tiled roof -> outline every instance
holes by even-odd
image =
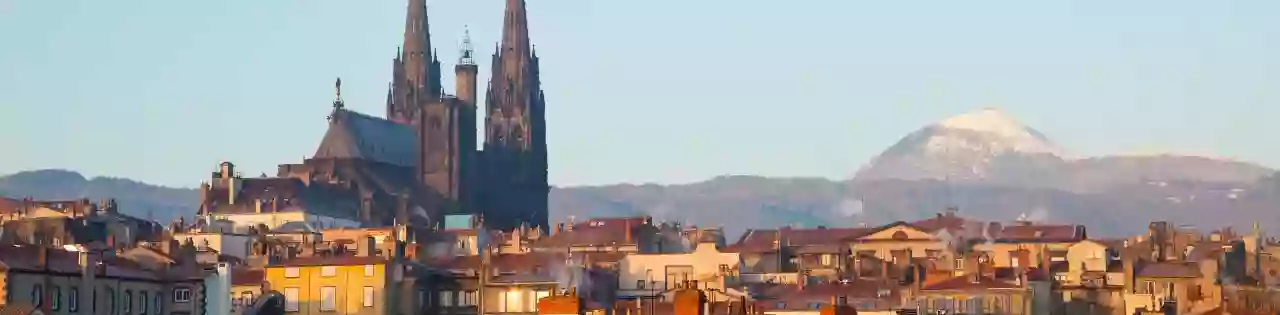
[[[54,248],[46,249],[46,264],[42,267],[38,260],[40,249],[35,246],[0,246],[0,267],[6,270],[32,272],[49,272],[63,274],[82,274],[82,268],[79,262],[79,253]],[[195,272],[189,272],[181,268],[174,268],[163,271],[157,270],[149,270],[137,262],[120,257],[101,258],[103,273],[97,276],[102,277],[151,280],[170,279],[197,279],[201,276]]]
[[[240,286],[253,285],[257,285],[263,283],[265,278],[265,270],[253,268],[236,267],[231,270],[231,281],[232,285]]]
[[[282,262],[278,266],[288,267],[297,266],[345,266],[360,265],[385,264],[387,259],[380,257],[341,255],[336,256],[311,256],[299,257]]]
[[[1135,273],[1139,277],[1166,278],[1197,278],[1201,276],[1200,271],[1194,263],[1164,262],[1148,262],[1141,265],[1140,269]]]
[[[1083,226],[1073,225],[1049,225],[1029,224],[1027,225],[1017,225],[1007,226],[1002,229],[996,237],[997,241],[1004,242],[1072,242],[1082,240],[1085,238]]]
[[[633,245],[638,243],[641,234],[645,232],[644,218],[600,218],[573,224],[571,230],[556,232],[554,234],[542,237],[533,245],[536,247],[592,246],[625,245]],[[630,228],[630,239],[627,239],[627,232]]]
[[[962,275],[930,284],[920,290],[929,291],[956,290],[963,290],[967,291],[972,290],[1003,289],[1019,289],[1021,287],[1013,283],[983,276],[976,277],[976,282],[973,275]]]
[[[867,228],[820,228],[806,229],[785,228],[773,230],[760,230],[754,229],[748,230],[739,238],[738,242],[724,249],[725,252],[770,252],[774,250],[775,242],[781,238],[783,245],[795,247],[815,247],[811,251],[825,252],[822,249],[840,245],[845,239],[859,237],[875,231],[875,229]]]
[[[724,252],[741,252],[745,253],[756,252],[770,252],[774,250],[779,230],[748,229],[739,239],[735,244],[733,244],[722,250]]]
[[[932,218],[910,222],[909,224],[924,231],[932,233],[945,229],[954,232],[960,230],[964,230],[968,227],[977,225],[980,226],[983,222],[971,220],[949,213],[947,214],[940,214]],[[979,233],[980,231],[975,231]]]
[[[21,200],[0,196],[0,213],[11,213],[16,212],[21,204]]]
[[[412,167],[416,156],[416,137],[412,129],[406,125],[344,109],[337,109],[332,113],[329,126],[313,158],[356,159],[361,159],[401,166]]]

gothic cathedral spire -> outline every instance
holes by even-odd
[[[442,94],[440,64],[432,48],[429,27],[426,0],[408,0],[402,51],[397,52],[397,57],[393,63],[393,101],[388,106],[388,119],[404,123],[411,120],[416,110],[416,104],[439,99]]]
[[[531,151],[541,139],[535,136],[541,117],[541,91],[537,71],[537,61],[532,51],[529,35],[526,6],[524,0],[507,0],[504,18],[502,39],[493,58],[494,63],[488,91],[488,112],[486,142],[496,146],[523,151]]]
[[[521,225],[546,227],[548,219],[547,196],[549,192],[544,95],[540,85],[538,61],[530,41],[526,4],[524,0],[507,0],[502,31],[502,38],[493,56],[492,73],[486,95],[484,157],[484,195],[481,206],[489,225],[503,229],[510,229]]]

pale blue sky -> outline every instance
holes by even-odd
[[[870,158],[907,133],[933,121],[986,106],[999,106],[1077,154],[1096,154],[1154,150],[1216,154],[1280,167],[1280,1],[843,1],[657,0],[633,1],[528,0],[532,37],[542,58],[544,87],[547,93],[552,182],[558,186],[626,182],[689,182],[723,174],[846,178]],[[195,186],[221,160],[237,161],[246,175],[273,174],[276,164],[296,162],[312,153],[325,127],[334,77],[342,76],[347,107],[381,116],[391,62],[403,30],[405,0],[213,1],[0,0],[0,174],[39,168],[66,168],[92,175],[123,176],[166,185]],[[469,25],[484,75],[500,28],[503,0],[429,0],[433,38],[447,69],[451,69],[464,25]]]

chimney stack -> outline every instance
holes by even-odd
[[[630,220],[626,220],[625,222],[624,231],[624,244],[632,244],[632,231],[633,225],[632,225]]]
[[[37,265],[43,270],[48,268],[48,262],[49,250],[46,246],[42,245],[36,245],[37,249]]]
[[[674,294],[673,303],[673,315],[711,315],[706,313],[707,301],[706,295],[700,290],[686,287],[686,288],[677,290]]]
[[[364,236],[357,239],[357,255],[361,257],[370,257],[374,256],[375,252],[376,243],[373,237]]]

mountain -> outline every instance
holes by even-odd
[[[198,192],[192,189],[171,188],[147,184],[123,178],[99,177],[88,179],[76,172],[61,170],[39,170],[22,172],[0,177],[0,196],[15,198],[29,197],[40,200],[70,200],[87,198],[93,201],[115,198],[124,213],[141,218],[150,218],[157,221],[166,222],[178,216],[194,214]]]
[[[1275,171],[1258,165],[1224,159],[1166,154],[1127,156],[1075,157],[1068,155],[1041,132],[1021,124],[1000,109],[985,108],[980,110],[951,117],[925,127],[906,136],[861,168],[853,178],[858,181],[897,180],[940,180],[962,185],[975,184],[1058,189],[1073,192],[1100,192],[1121,186],[1166,181],[1197,181],[1221,183],[1253,183]]]
[[[1280,172],[1254,164],[1209,157],[1166,155],[1075,157],[1053,143],[1046,135],[1021,124],[999,109],[987,108],[938,121],[907,135],[862,167],[851,180],[833,180],[818,178],[770,178],[754,176],[723,176],[696,183],[672,185],[617,185],[552,188],[550,199],[553,221],[592,217],[649,215],[661,220],[725,227],[732,236],[748,228],[800,225],[809,227],[870,225],[929,217],[952,205],[963,215],[977,219],[1009,221],[1022,216],[1038,221],[1071,222],[1088,225],[1091,235],[1122,235],[1140,232],[1151,219],[1194,224],[1203,229],[1225,226],[1247,227],[1255,221],[1280,227]],[[0,194],[13,197],[30,196],[44,199],[117,198],[126,213],[163,220],[194,212],[197,194],[194,190],[160,187],[125,179],[97,177],[89,180],[71,171],[46,170],[26,172],[0,177]]]

